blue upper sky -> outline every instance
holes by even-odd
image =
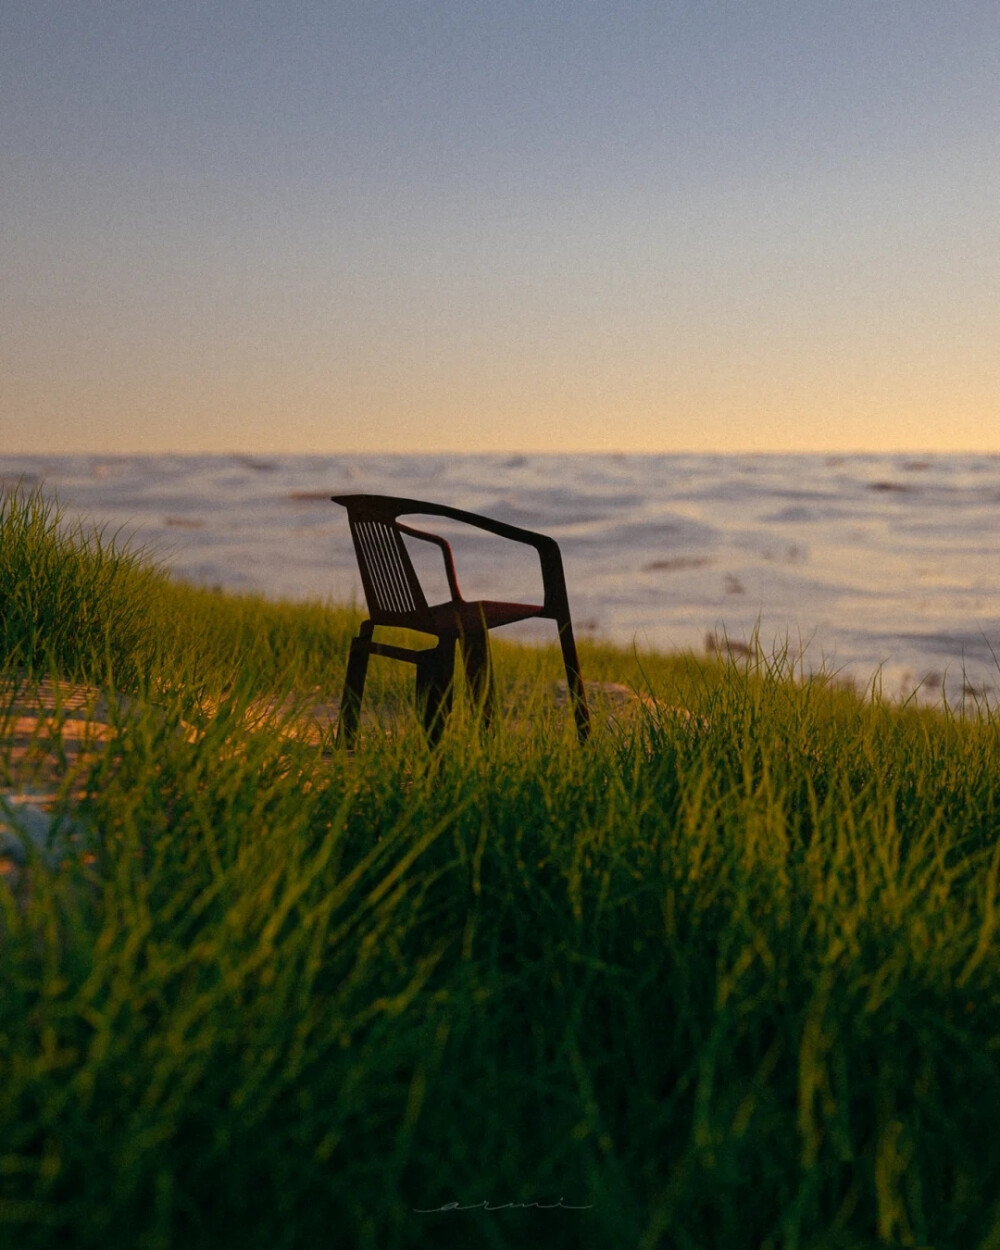
[[[242,3],[8,0],[0,9],[0,435],[9,450],[263,450],[1000,448],[1000,4],[913,0],[606,2]]]

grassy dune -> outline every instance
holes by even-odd
[[[41,496],[7,493],[0,518],[0,635],[7,706],[53,677],[104,689],[114,733],[56,805],[54,856],[36,855],[0,889],[0,1244],[21,1247],[608,1247],[1000,1247],[1000,994],[998,933],[1000,722],[985,709],[970,717],[861,700],[824,679],[797,683],[782,659],[733,665],[583,646],[585,676],[632,684],[655,698],[577,747],[568,712],[550,698],[559,670],[555,651],[497,647],[502,705],[519,709],[485,738],[463,706],[432,757],[412,716],[404,666],[372,662],[371,701],[380,714],[351,756],[287,731],[316,698],[338,692],[356,613],[324,606],[276,604],[185,588],[101,535],[65,531]],[[26,784],[10,749],[0,755],[6,790]],[[247,714],[263,701],[284,710],[267,720]],[[63,770],[57,735],[43,745]]]

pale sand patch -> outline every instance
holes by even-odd
[[[122,693],[116,696],[114,716],[108,694],[98,688],[46,680],[34,685],[0,685],[0,876],[16,876],[28,857],[30,848],[52,862],[60,857],[51,837],[60,820],[62,831],[72,837],[75,824],[68,814],[85,796],[84,780],[100,754],[122,730],[121,717],[138,705]],[[305,699],[289,697],[282,701],[262,700],[248,707],[243,722],[251,729],[271,728],[306,744],[332,750],[339,713],[339,699]],[[644,713],[692,721],[687,708],[664,704],[619,682],[586,682],[585,687],[593,717],[604,717],[610,726],[618,726]],[[367,727],[389,732],[394,710],[365,706],[364,721]],[[567,683],[556,683],[551,696],[557,709],[569,707]],[[202,730],[185,723],[181,730],[188,741],[196,741]],[[201,715],[209,719],[217,713],[219,704],[205,703]],[[527,722],[515,717],[514,728],[527,728]]]
[[[32,852],[53,863],[61,857],[52,836],[57,827],[70,837],[79,830],[70,813],[86,796],[85,781],[99,756],[127,727],[127,714],[139,706],[123,693],[114,696],[114,710],[109,695],[98,688],[46,679],[39,683],[15,682],[0,685],[0,877],[16,878]],[[288,700],[252,703],[243,716],[249,729],[270,728],[312,746],[332,747],[339,713],[339,700]],[[188,741],[195,742],[204,730],[183,722],[180,731]],[[216,716],[220,704],[207,702],[201,707],[201,722]]]
[[[77,803],[84,797],[83,780],[99,752],[114,737],[107,696],[98,688],[60,683],[47,679],[36,685],[0,685],[0,876],[15,876],[28,857],[29,846],[46,859],[56,856],[51,837],[58,808]]]
[[[665,717],[679,720],[696,728],[707,728],[708,722],[704,716],[694,717],[689,708],[678,705],[666,703],[645,692],[640,692],[622,683],[606,681],[593,682],[585,681],[584,686],[592,716],[596,713],[606,715],[608,726],[615,727],[646,714],[654,719]],[[563,707],[569,705],[569,694],[567,682],[556,682],[555,699],[558,706]]]

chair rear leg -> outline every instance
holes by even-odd
[[[573,703],[574,715],[578,737],[581,744],[586,742],[590,733],[590,719],[575,641],[569,617],[559,623],[559,639],[566,671],[569,693]]]
[[[370,651],[370,634],[361,633],[351,641],[338,725],[336,743],[338,747],[343,746],[349,749],[353,747],[356,740]]]
[[[495,690],[488,632],[484,624],[480,629],[466,631],[461,638],[462,657],[470,692],[474,705],[481,713],[483,727],[490,728],[495,714]]]
[[[449,636],[440,639],[437,646],[422,653],[417,662],[416,683],[417,704],[430,745],[435,748],[440,739],[452,705],[455,648],[455,639]]]

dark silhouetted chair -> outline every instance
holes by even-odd
[[[415,664],[417,705],[432,746],[438,742],[451,706],[456,644],[461,650],[469,689],[488,726],[496,710],[488,632],[495,627],[533,618],[546,618],[556,621],[579,740],[585,742],[590,732],[589,714],[576,650],[559,546],[552,538],[452,507],[403,498],[372,495],[344,495],[330,497],[346,509],[370,616],[351,643],[338,729],[338,743],[350,747],[356,739],[369,656],[375,654]],[[544,603],[534,604],[462,599],[450,546],[442,537],[400,523],[399,516],[413,514],[447,518],[537,549],[541,565]],[[429,606],[404,541],[405,535],[440,547],[451,599]],[[374,628],[382,626],[405,628],[437,637],[437,645],[418,650],[373,641]]]

